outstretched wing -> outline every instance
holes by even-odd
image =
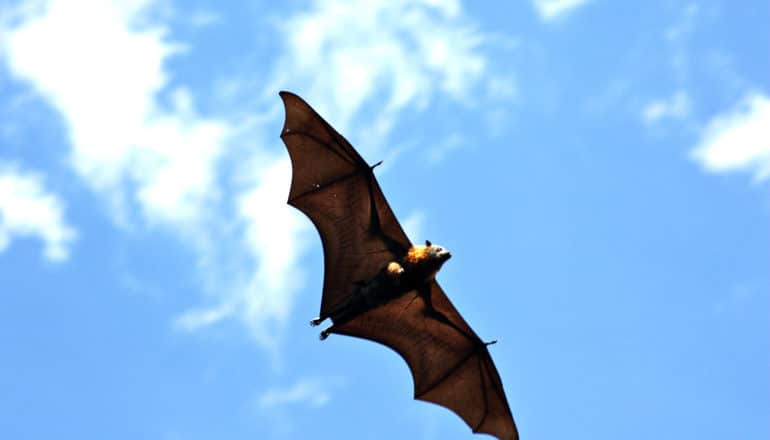
[[[382,306],[368,311],[346,323],[334,326],[333,332],[370,340],[386,345],[398,353],[407,363],[413,376],[415,398],[445,406],[456,413],[476,432],[488,433],[502,440],[518,440],[518,433],[503,388],[500,377],[487,349],[487,344],[482,342],[453,306],[436,281],[430,284],[430,297],[433,308],[451,322],[453,326],[427,316],[426,303],[415,290]]]
[[[289,92],[280,92],[287,114],[281,137],[288,150],[292,164],[292,181],[288,203],[305,213],[317,228],[323,244],[325,267],[321,317],[325,317],[352,294],[355,283],[372,279],[388,262],[400,259],[411,245],[389,206],[373,174],[372,169],[346,140],[325,121],[301,98]]]

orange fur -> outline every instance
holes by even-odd
[[[406,262],[413,265],[418,264],[428,259],[429,253],[428,254],[429,247],[424,245],[415,245],[409,249],[405,258]]]

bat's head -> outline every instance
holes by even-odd
[[[427,258],[442,265],[446,261],[451,258],[451,253],[447,249],[440,245],[436,245],[432,244],[429,240],[426,240],[425,245],[427,252]]]
[[[425,245],[415,245],[410,248],[405,258],[405,262],[413,273],[423,274],[425,279],[432,279],[444,263],[451,258],[451,254],[447,249],[442,246],[433,244],[429,241],[425,241]]]

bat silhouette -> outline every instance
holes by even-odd
[[[324,254],[324,280],[320,316],[310,322],[316,326],[329,317],[333,323],[320,333],[322,341],[331,334],[347,335],[374,341],[391,348],[405,360],[413,376],[415,398],[447,407],[460,416],[474,432],[487,433],[504,440],[518,440],[518,435],[499,375],[490,356],[487,346],[495,342],[483,342],[455,309],[435,279],[435,274],[452,255],[444,248],[429,243],[413,246],[389,206],[373,173],[376,164],[370,167],[350,144],[297,95],[285,91],[279,93],[285,105],[286,117],[281,136],[289,152],[293,171],[288,203],[308,216],[320,233]]]

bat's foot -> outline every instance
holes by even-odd
[[[325,319],[318,317],[316,318],[315,318],[310,321],[310,325],[314,327],[319,325]]]
[[[334,325],[333,324],[322,330],[319,334],[319,339],[323,341],[324,340],[331,334],[332,330],[334,327]]]

